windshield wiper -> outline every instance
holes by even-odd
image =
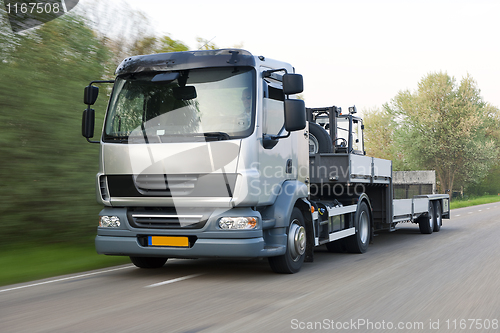
[[[227,133],[223,132],[207,132],[203,133],[199,133],[199,135],[203,135],[206,138],[215,138],[219,140],[229,140],[230,138],[230,137]]]

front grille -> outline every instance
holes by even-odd
[[[237,174],[231,173],[212,173],[208,174],[150,174],[128,175],[107,175],[105,179],[108,191],[107,194],[110,198],[121,197],[141,197],[145,196],[160,197],[232,197],[236,185]]]
[[[188,196],[194,189],[199,176],[195,175],[178,175],[148,174],[141,174],[134,177],[135,184],[140,193],[147,194],[159,194],[167,196]]]
[[[178,211],[174,208],[137,208],[128,210],[128,217],[129,223],[132,227],[141,228],[170,229],[186,228],[193,229],[198,229],[203,227],[206,223],[210,215],[210,211],[203,209],[188,208]]]

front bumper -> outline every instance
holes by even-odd
[[[214,210],[208,213],[199,213],[206,222],[199,222],[200,227],[165,227],[160,229],[155,226],[151,227],[146,223],[142,224],[137,221],[131,223],[131,218],[135,213],[128,214],[130,209],[106,207],[100,215],[107,215],[118,216],[122,222],[118,228],[105,228],[99,227],[95,241],[96,252],[100,254],[146,257],[153,256],[176,258],[251,258],[275,256],[284,254],[286,250],[286,228],[275,228],[273,224],[263,223],[260,213],[247,208],[235,208],[228,210],[224,209]],[[256,230],[221,230],[218,226],[218,219],[225,216],[253,216],[259,221]],[[150,236],[189,237],[189,247],[171,246],[152,246],[143,240]],[[155,211],[148,213],[154,215]]]
[[[250,258],[276,256],[284,254],[286,249],[285,246],[265,246],[264,237],[240,239],[204,239],[206,238],[197,239],[194,245],[191,248],[147,246],[142,246],[136,237],[126,237],[104,236],[98,235],[95,240],[96,251],[100,254],[113,255],[134,256],[143,257],[154,256],[174,258],[208,258],[212,257],[227,258]]]

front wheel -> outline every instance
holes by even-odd
[[[168,258],[156,257],[133,257],[131,256],[130,258],[132,262],[136,267],[148,269],[160,268],[166,263],[167,259]]]
[[[298,272],[300,270],[305,258],[306,240],[306,230],[303,216],[300,210],[296,207],[294,207],[291,215],[288,234],[287,237],[287,242],[286,251],[284,255],[273,257],[269,257],[269,263],[272,270],[277,273],[286,274],[290,274]]]

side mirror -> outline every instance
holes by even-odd
[[[183,87],[179,87],[173,88],[173,94],[175,99],[185,101],[194,99],[197,97],[197,93],[195,87],[193,86],[185,86]]]
[[[94,133],[95,119],[95,113],[94,109],[87,108],[87,109],[83,111],[82,122],[82,136],[88,139],[93,137]]]
[[[289,132],[300,130],[306,128],[306,110],[304,100],[287,99],[284,104],[285,120],[285,129]]]
[[[98,96],[99,88],[95,86],[90,85],[84,88],[84,104],[91,105],[93,105],[96,101]]]
[[[298,74],[288,74],[288,73],[283,75],[282,79],[283,89],[285,95],[290,95],[297,94],[303,92],[303,79],[302,75]]]

